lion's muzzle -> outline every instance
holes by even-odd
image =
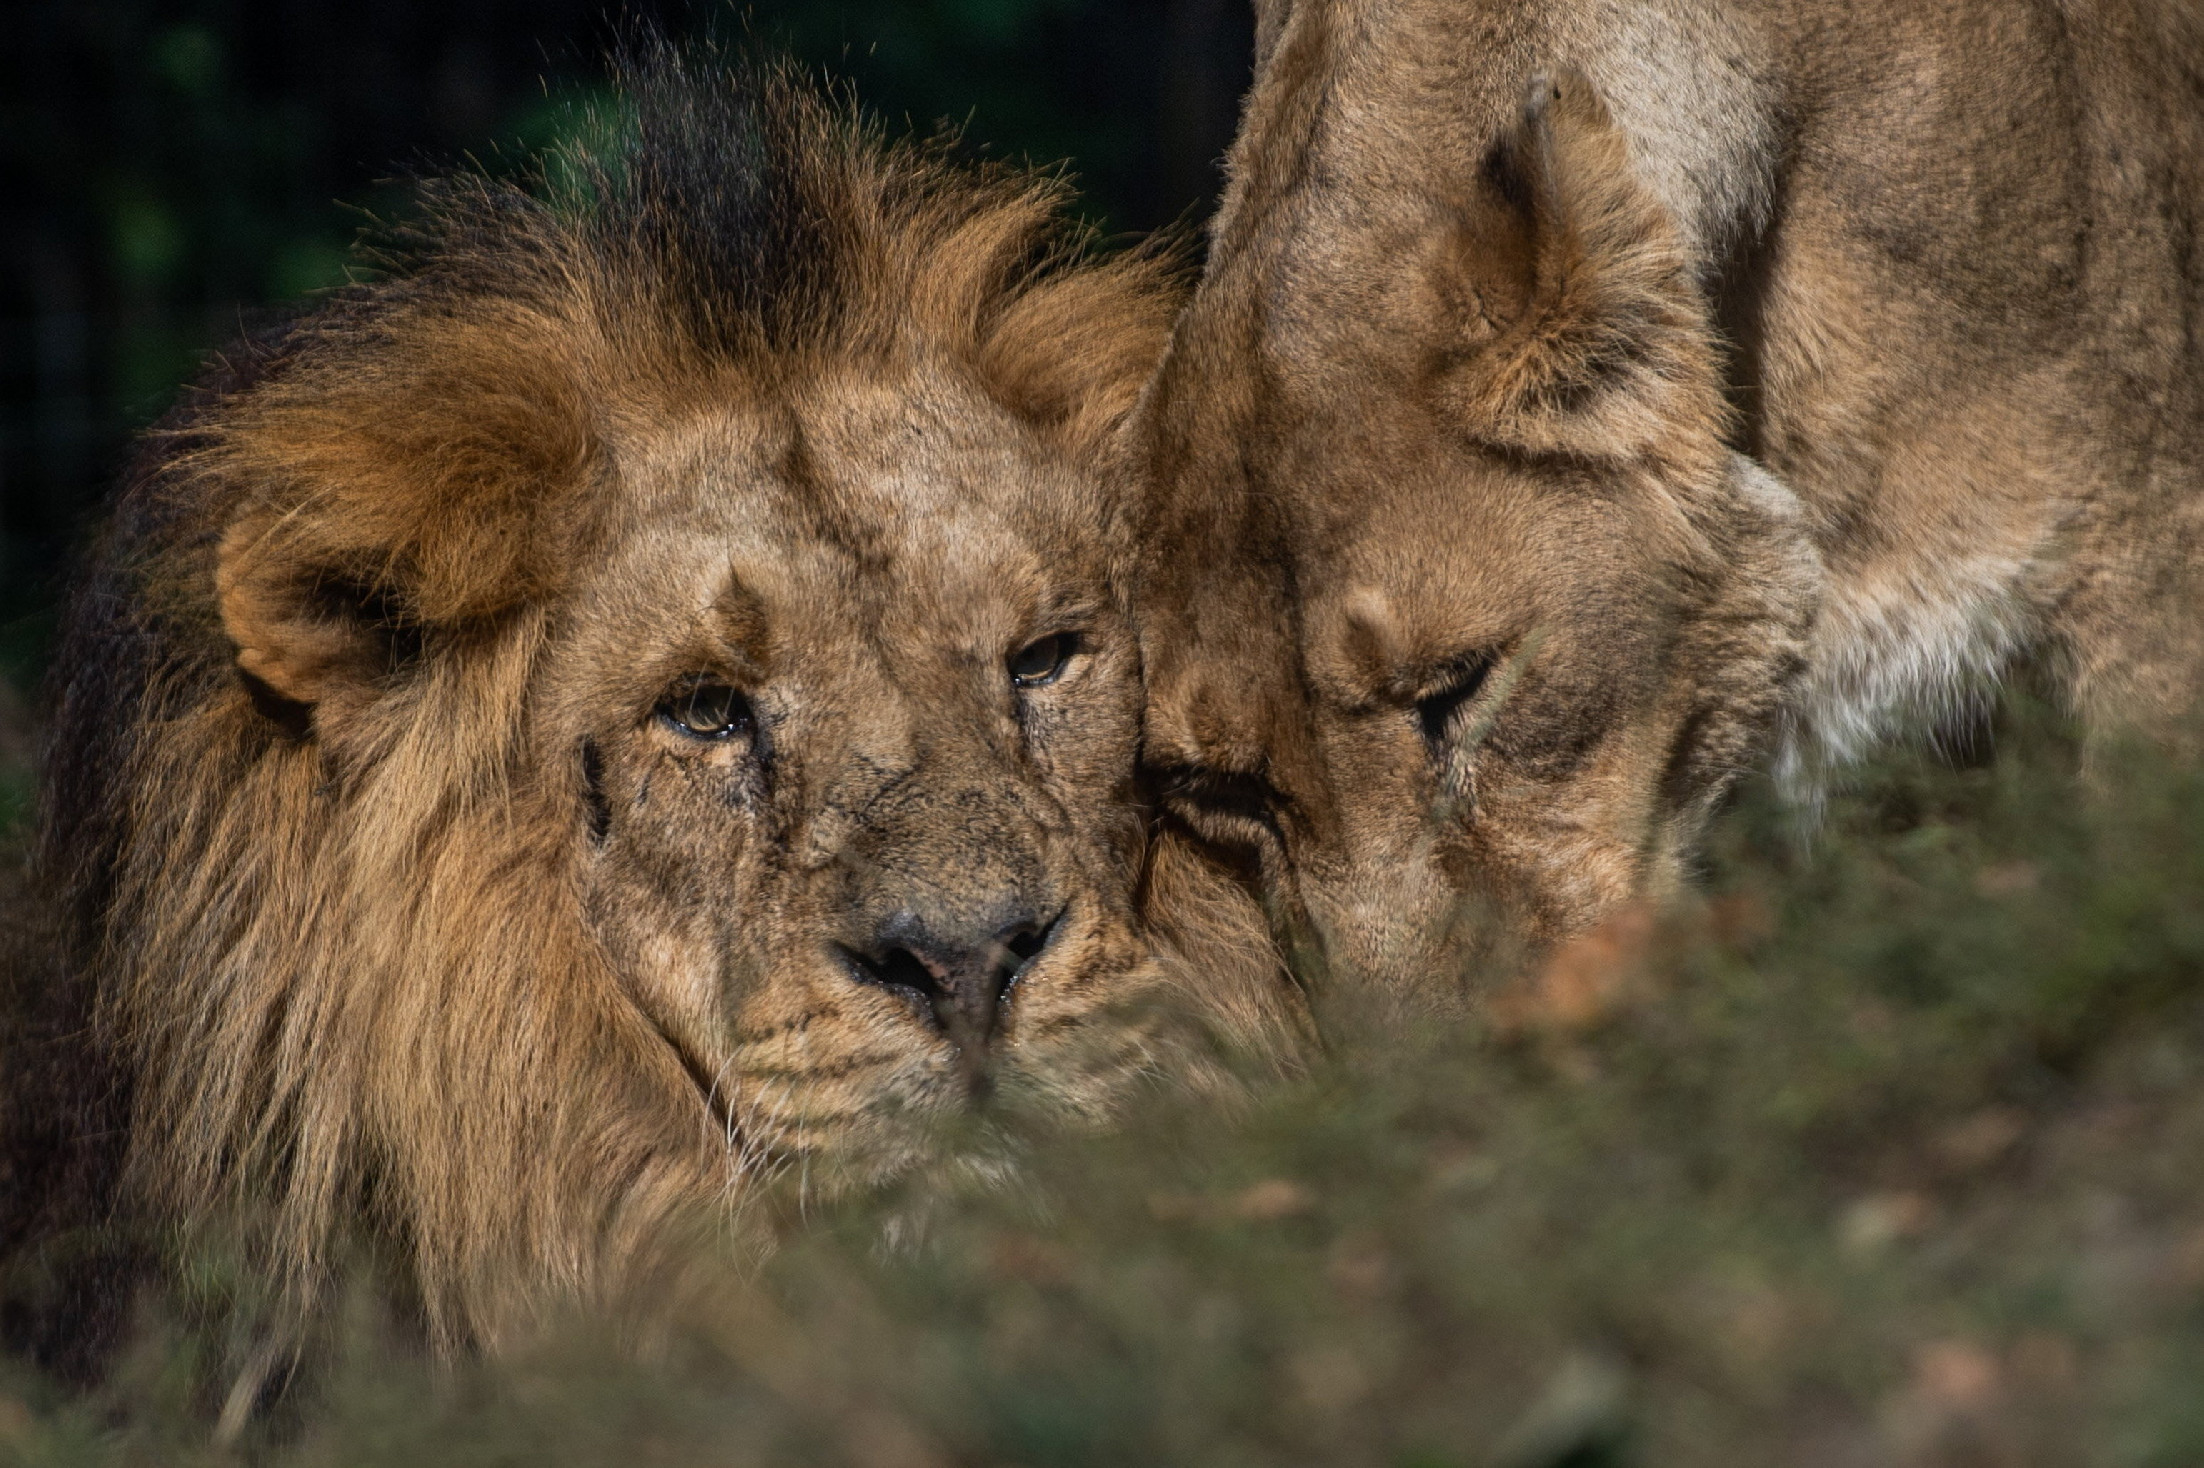
[[[1044,915],[1032,904],[1012,900],[984,914],[955,915],[901,907],[879,924],[863,947],[842,946],[851,972],[860,982],[881,986],[911,999],[917,1012],[956,1047],[961,1068],[974,1091],[985,1089],[988,1051],[1008,1004],[1012,985],[1038,958],[1058,930],[1062,914]]]

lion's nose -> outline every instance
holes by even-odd
[[[1010,987],[1047,946],[1058,922],[1023,912],[1007,923],[989,922],[969,926],[933,921],[906,908],[881,923],[868,947],[847,949],[854,974],[862,981],[901,991],[921,1001],[922,1011],[959,1049],[969,1065],[980,1063],[999,1023]]]

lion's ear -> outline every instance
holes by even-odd
[[[365,352],[332,351],[250,391],[217,415],[203,466],[239,486],[218,545],[215,574],[218,610],[242,673],[284,701],[315,709],[315,725],[371,700],[458,629],[487,627],[511,610],[556,593],[575,533],[593,443],[568,371],[542,336],[432,321],[384,331]]]
[[[230,526],[218,551],[217,590],[221,620],[235,647],[239,671],[286,702],[314,707],[368,693],[381,680],[403,671],[417,656],[420,645],[419,623],[390,579],[299,552],[266,517],[253,517]]]
[[[993,391],[1017,413],[1051,431],[1077,452],[1091,452],[1129,416],[1164,349],[1183,290],[1169,256],[1136,251],[1110,263],[1061,275],[1025,290],[993,322],[979,349],[980,369]]]
[[[1589,82],[1576,72],[1558,72],[1532,82],[1516,129],[1491,158],[1481,200],[1469,209],[1441,250],[1436,287],[1452,318],[1453,339],[1442,348],[1438,388],[1445,411],[1479,437],[1529,452],[1567,452],[1602,457],[1654,450],[1680,435],[1719,434],[1725,415],[1714,335],[1683,234],[1665,205],[1645,186],[1632,166],[1628,141]]]

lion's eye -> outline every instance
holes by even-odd
[[[1450,668],[1442,685],[1437,691],[1417,700],[1415,707],[1417,719],[1425,740],[1435,748],[1445,746],[1457,734],[1463,713],[1485,687],[1496,660],[1487,654],[1475,654],[1459,660]]]
[[[1040,639],[1028,645],[1011,657],[1008,664],[1013,683],[1020,688],[1042,687],[1055,682],[1060,678],[1079,645],[1076,634],[1064,633]]]
[[[738,690],[721,681],[698,677],[679,686],[658,706],[658,716],[681,733],[701,740],[726,740],[745,732],[752,724],[752,713],[749,703]]]
[[[1285,802],[1280,792],[1259,774],[1190,767],[1175,767],[1157,771],[1158,784],[1168,806],[1200,837],[1227,847],[1244,847],[1282,857],[1284,837],[1279,813]]]

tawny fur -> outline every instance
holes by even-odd
[[[994,1054],[996,1091],[1096,1117],[1166,1060],[1151,1022],[1116,1010],[1167,985],[1133,911],[1144,842],[1132,779],[1139,710],[1136,651],[1122,603],[1124,520],[1099,465],[1160,347],[1179,291],[1163,254],[1096,255],[1065,217],[1062,182],[882,141],[792,77],[663,56],[629,75],[608,157],[569,154],[556,189],[446,180],[389,278],[343,292],[293,327],[239,351],[151,441],[71,615],[45,785],[42,870],[69,976],[28,997],[37,1043],[80,1054],[68,1086],[15,1055],[13,1133],[76,1160],[13,1159],[12,1247],[71,1222],[44,1194],[76,1179],[79,1221],[134,1218],[171,1240],[213,1223],[244,1225],[258,1264],[296,1300],[310,1299],[349,1230],[395,1247],[441,1343],[503,1340],[548,1299],[604,1293],[689,1214],[715,1216],[765,1169],[892,1166],[902,1118],[963,1104],[977,1071],[899,995],[855,981],[834,954],[864,912],[991,903],[1017,883],[1062,906],[1054,941],[1014,991]],[[653,716],[666,689],[702,672],[740,683],[760,710],[750,736],[704,746]],[[1082,639],[1061,687],[1013,697],[1003,659],[1058,625]],[[1199,887],[1151,878],[1148,901],[1201,910]]]
[[[1142,413],[1153,556],[1140,592],[1151,692],[1149,752],[1181,790],[1187,819],[1257,846],[1278,900],[1328,935],[1343,962],[1410,984],[1455,971],[1467,938],[1502,913],[1543,942],[1678,880],[1702,821],[1739,773],[1769,758],[1806,799],[1830,770],[1880,742],[1971,718],[2017,665],[2040,672],[2100,739],[2138,730],[2187,748],[2204,670],[2204,353],[2191,323],[2204,309],[2204,20],[2176,0],[1651,0],[1261,0],[1258,64],[1205,274]],[[1465,710],[1468,739],[1422,727],[1467,667],[1508,667]],[[1190,564],[1184,545],[1236,547]]]

